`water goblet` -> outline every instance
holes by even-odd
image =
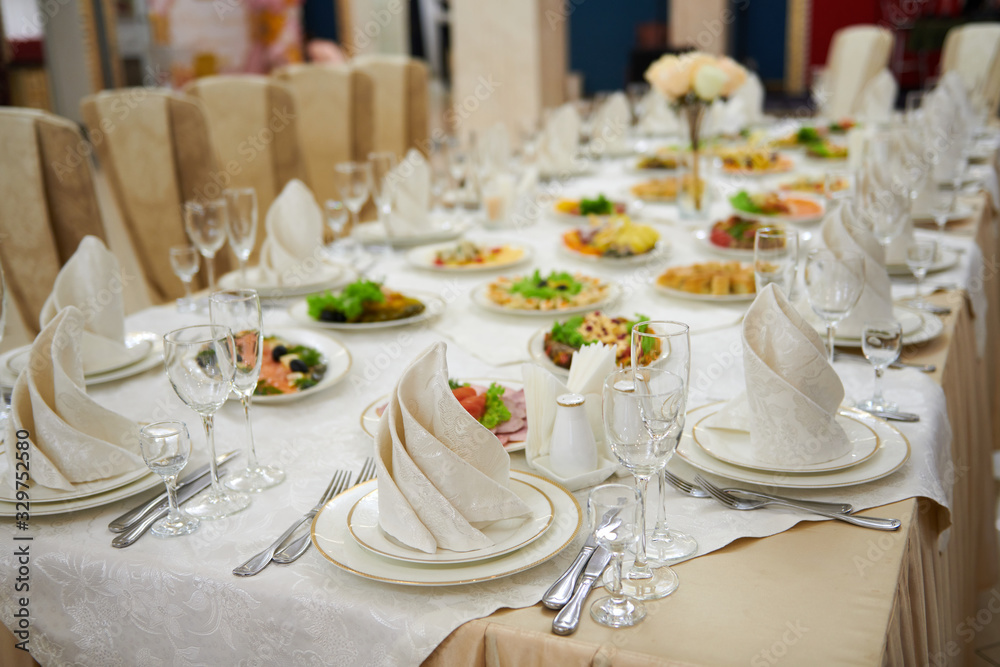
[[[591,616],[596,622],[609,627],[625,627],[635,625],[645,617],[646,611],[641,602],[628,599],[624,593],[622,583],[622,562],[626,549],[634,546],[638,536],[635,530],[639,500],[636,490],[632,487],[620,484],[607,484],[593,488],[588,497],[587,507],[589,524],[596,542],[611,553],[612,558],[610,567],[611,581],[608,587],[610,595],[598,599],[591,605]],[[605,517],[613,517],[610,522],[605,522]]]
[[[335,165],[335,170],[337,174],[338,186],[341,196],[341,200],[352,214],[351,227],[360,224],[359,214],[369,196],[370,178],[370,167],[367,163],[351,162],[345,162]]]
[[[188,514],[204,519],[217,519],[239,512],[249,506],[250,498],[247,494],[230,490],[222,485],[219,479],[216,458],[214,434],[214,415],[226,401],[231,390],[235,371],[233,361],[236,357],[233,338],[229,328],[217,325],[195,325],[175,330],[164,335],[164,363],[167,376],[175,392],[186,405],[202,417],[206,440],[209,452],[212,482],[209,493],[187,507]]]
[[[639,323],[634,326],[631,335],[631,365],[633,369],[654,368],[668,370],[684,380],[685,386],[689,386],[690,372],[690,334],[688,325],[671,321],[659,320]],[[667,564],[692,555],[698,550],[697,542],[691,535],[667,527],[665,501],[668,485],[663,467],[658,474],[658,484],[659,502],[657,506],[657,518],[655,527],[647,536],[646,552],[648,561],[655,566]],[[667,464],[679,441],[679,437],[668,444]]]
[[[391,224],[392,211],[395,192],[394,183],[391,174],[396,165],[396,157],[393,152],[384,151],[369,153],[369,166],[370,190],[377,209],[378,218],[383,227],[387,244],[393,235]],[[382,249],[389,249],[388,244]]]
[[[863,291],[865,283],[864,257],[858,253],[844,252],[838,254],[824,249],[813,249],[807,257],[804,276],[810,306],[817,315],[825,321],[829,354],[829,362],[833,362],[835,330],[836,325],[847,316],[857,303]]]
[[[921,288],[928,271],[933,266],[937,253],[937,244],[934,240],[926,239],[915,239],[907,249],[906,256],[906,263],[916,280],[915,297],[911,303],[919,307],[927,304],[922,296]]]
[[[248,285],[246,270],[247,263],[255,245],[258,223],[258,213],[256,193],[253,188],[236,188],[223,190],[223,194],[227,207],[227,223],[226,232],[231,247],[238,260],[242,284]]]
[[[192,297],[191,284],[199,269],[200,263],[200,255],[198,249],[189,245],[171,247],[169,251],[171,267],[182,283],[185,291],[185,296],[177,300],[177,308],[179,312],[190,312],[196,309],[196,305]]]
[[[179,509],[176,494],[176,483],[178,474],[187,464],[191,450],[191,440],[186,424],[180,421],[171,420],[152,423],[141,428],[139,441],[142,456],[147,466],[161,477],[167,490],[169,510],[167,516],[157,521],[151,528],[152,533],[160,537],[171,537],[189,534],[197,530],[200,523],[198,519]]]
[[[857,405],[859,409],[871,411],[897,412],[899,407],[895,403],[887,402],[884,398],[882,388],[882,379],[886,368],[898,358],[901,350],[902,342],[902,326],[898,321],[890,320],[867,322],[863,326],[862,349],[865,357],[872,363],[875,372],[874,393],[873,397],[862,402]]]
[[[185,229],[191,241],[198,249],[204,258],[208,273],[209,291],[215,291],[214,258],[218,251],[225,244],[227,223],[227,205],[223,199],[200,202],[191,201],[184,203],[184,211]]]
[[[796,277],[799,245],[797,233],[781,227],[763,227],[756,232],[754,240],[754,269],[756,289],[759,294],[767,284],[776,283],[783,293],[790,298]]]
[[[823,191],[828,206],[836,201],[843,200],[851,197],[851,174],[849,170],[845,169],[831,169],[824,172]]]
[[[351,254],[353,247],[348,236],[349,210],[343,202],[338,200],[328,200],[324,203],[325,221],[333,236],[332,242],[327,248],[328,255],[332,258],[348,258]]]
[[[956,201],[958,188],[939,184],[934,187],[931,200],[931,209],[938,231],[944,233],[946,229],[949,215],[952,211]]]

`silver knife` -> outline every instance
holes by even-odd
[[[126,532],[120,534],[112,540],[112,546],[116,548],[123,548],[131,545],[150,529],[155,522],[167,514],[168,508],[164,507],[150,513]],[[178,506],[189,500],[211,485],[212,480],[209,475],[189,484],[177,493]]]
[[[155,511],[161,506],[166,507],[167,493],[163,492],[146,503],[130,510],[109,523],[108,527],[111,532],[118,533],[124,532],[143,519],[147,513]],[[210,470],[210,464],[206,463],[183,477],[178,483],[177,487],[178,491],[208,474]],[[216,457],[217,466],[222,465],[237,454],[237,449]]]
[[[561,609],[571,598],[580,575],[597,546],[593,533],[591,533],[575,559],[567,569],[553,584],[546,592],[541,601],[547,608],[555,610]],[[618,510],[609,510],[602,519],[600,528],[607,524],[618,514]]]
[[[601,546],[594,552],[587,565],[583,575],[571,599],[559,612],[553,621],[553,633],[560,635],[569,635],[576,631],[579,624],[582,607],[590,591],[611,559],[611,552]]]

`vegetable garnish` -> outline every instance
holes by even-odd
[[[578,281],[568,272],[551,272],[546,278],[542,278],[540,272],[537,268],[531,277],[525,277],[513,283],[509,291],[513,294],[520,294],[527,298],[551,299],[560,296],[572,296],[578,294],[584,287],[582,283]]]
[[[600,194],[596,199],[589,199],[585,198],[581,199],[579,204],[580,210],[580,215],[608,215],[614,213],[614,206],[612,202],[606,198],[604,194]]]
[[[340,294],[336,295],[329,291],[307,297],[308,313],[311,318],[319,320],[323,311],[337,311],[343,313],[347,320],[351,320],[360,316],[364,309],[364,303],[369,302],[381,303],[385,301],[385,296],[379,283],[366,280],[360,280],[346,286]]]
[[[479,420],[482,425],[488,429],[492,429],[501,423],[510,419],[512,415],[501,398],[505,392],[505,388],[496,383],[492,383],[486,393],[486,408],[484,414]]]

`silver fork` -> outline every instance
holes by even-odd
[[[721,504],[732,509],[741,510],[753,510],[770,503],[762,500],[747,500],[739,499],[713,484],[700,475],[696,475],[696,481]],[[858,526],[879,530],[896,531],[901,525],[900,520],[839,514],[832,512],[824,512],[810,509],[815,514],[835,519]],[[792,507],[796,506],[786,503],[779,503]]]
[[[733,488],[727,488],[722,491],[731,494],[744,495],[768,501],[760,506],[771,503],[779,503],[798,506],[807,511],[815,510],[833,512],[840,514],[849,514],[853,512],[853,506],[846,503],[832,503],[820,501],[803,500],[743,489]],[[675,488],[685,494],[698,498],[712,498],[711,494],[700,487],[679,477],[665,469],[664,473],[667,480]]]
[[[272,557],[274,562],[282,565],[292,563],[304,554],[308,549],[311,543],[311,533],[308,532],[289,542],[290,536],[285,539],[285,544],[280,545]],[[366,459],[353,485],[345,485],[341,492],[365,482],[374,478],[376,469],[374,459],[370,457]]]
[[[346,486],[350,478],[350,472],[345,470],[338,470],[334,474],[319,503],[297,521],[267,548],[254,556],[244,563],[233,570],[233,574],[240,576],[253,576],[263,570],[271,561],[276,549],[304,523],[312,518],[338,490]]]

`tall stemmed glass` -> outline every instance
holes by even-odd
[[[352,214],[351,227],[360,224],[360,211],[369,197],[370,179],[370,167],[367,163],[351,162],[346,162],[335,165],[338,178],[338,187],[342,200]]]
[[[776,283],[783,293],[790,298],[796,279],[799,246],[797,233],[781,227],[763,227],[756,232],[754,239],[754,269],[756,289],[759,294],[767,284]]]
[[[858,253],[844,252],[838,254],[824,249],[813,249],[808,255],[805,268],[805,281],[810,305],[813,311],[826,322],[829,361],[833,363],[835,331],[836,325],[847,316],[857,303],[863,291],[865,283],[864,257]]]
[[[954,208],[957,198],[958,188],[939,184],[935,184],[931,199],[931,209],[938,231],[943,234],[946,230],[949,216]]]
[[[140,431],[140,447],[143,458],[149,468],[163,479],[168,495],[168,515],[155,523],[151,528],[152,533],[160,537],[171,537],[189,534],[197,530],[200,520],[179,509],[176,496],[176,486],[177,476],[187,463],[191,452],[191,440],[186,424],[180,421],[170,420],[146,425]]]
[[[201,202],[189,201],[184,204],[184,212],[185,228],[190,239],[204,257],[208,272],[209,290],[215,291],[214,258],[226,241],[227,215],[227,205],[223,199]]]
[[[242,474],[229,476],[225,485],[237,491],[258,492],[276,485],[284,480],[285,473],[277,467],[260,465],[256,456],[250,412],[252,397],[258,381],[262,364],[262,319],[260,303],[257,291],[250,289],[215,292],[209,298],[210,317],[213,324],[228,328],[232,333],[235,346],[235,373],[233,381],[233,388],[239,396],[244,409],[247,438],[247,466]]]
[[[922,296],[922,285],[928,271],[934,264],[937,253],[937,243],[930,239],[915,239],[906,252],[906,263],[916,280],[915,297],[909,304],[918,307],[926,307],[931,305]]]
[[[227,206],[227,236],[231,247],[239,262],[242,285],[248,285],[246,270],[247,262],[253,250],[256,239],[258,223],[258,213],[256,193],[253,188],[225,189],[223,193]]]
[[[196,310],[197,306],[192,298],[191,284],[195,275],[198,271],[200,263],[200,255],[198,249],[189,245],[170,247],[169,252],[170,260],[173,271],[182,282],[185,292],[185,296],[177,300],[177,308],[179,312],[189,312]]]
[[[393,181],[390,175],[396,164],[396,157],[394,153],[387,151],[383,152],[374,152],[369,155],[370,169],[369,173],[371,180],[370,187],[373,199],[376,205],[379,220],[382,224],[387,241],[392,238],[393,234],[390,221],[391,217],[394,193]]]
[[[641,602],[629,600],[623,592],[622,579],[622,562],[626,549],[633,548],[638,538],[636,529],[639,500],[636,490],[632,487],[620,484],[607,484],[593,488],[588,497],[587,509],[589,525],[596,542],[611,553],[612,561],[609,570],[612,578],[608,596],[596,600],[591,607],[591,616],[596,622],[609,627],[626,627],[635,625],[646,616],[646,611]],[[605,517],[614,517],[609,521],[605,521]]]
[[[865,356],[873,365],[875,372],[875,380],[873,397],[859,403],[857,407],[865,411],[888,412],[895,412],[899,409],[897,404],[886,401],[883,395],[882,380],[886,368],[897,359],[901,351],[902,343],[902,326],[898,321],[890,320],[880,320],[864,323],[862,342],[862,350]]]
[[[679,583],[677,575],[668,565],[651,568],[647,558],[645,533],[648,483],[665,465],[670,452],[683,430],[686,396],[685,378],[664,369],[649,367],[615,371],[606,378],[603,389],[603,411],[605,428],[611,448],[618,461],[633,474],[640,497],[640,514],[636,529],[638,540],[635,550],[635,560],[626,573],[622,585],[628,597],[645,600],[662,598],[675,591]]]
[[[690,336],[688,324],[670,321],[649,321],[634,326],[631,338],[631,360],[633,369],[655,368],[668,371],[684,380],[686,396],[690,372]],[[668,452],[664,467],[658,472],[658,487],[659,499],[656,526],[647,538],[647,559],[654,564],[666,564],[693,555],[698,547],[696,540],[688,534],[668,528],[666,521],[665,499],[667,495],[668,484],[664,472],[665,466],[679,441],[681,430],[677,430],[677,439],[667,442]],[[684,420],[683,413],[680,418],[682,429]]]
[[[239,512],[250,505],[250,497],[246,494],[226,489],[219,480],[214,439],[214,415],[226,401],[231,390],[235,370],[232,363],[235,356],[234,342],[229,328],[217,325],[195,325],[171,331],[164,336],[164,363],[167,375],[174,390],[184,403],[202,417],[210,459],[212,485],[208,494],[186,507],[187,513],[202,519],[217,519]]]

